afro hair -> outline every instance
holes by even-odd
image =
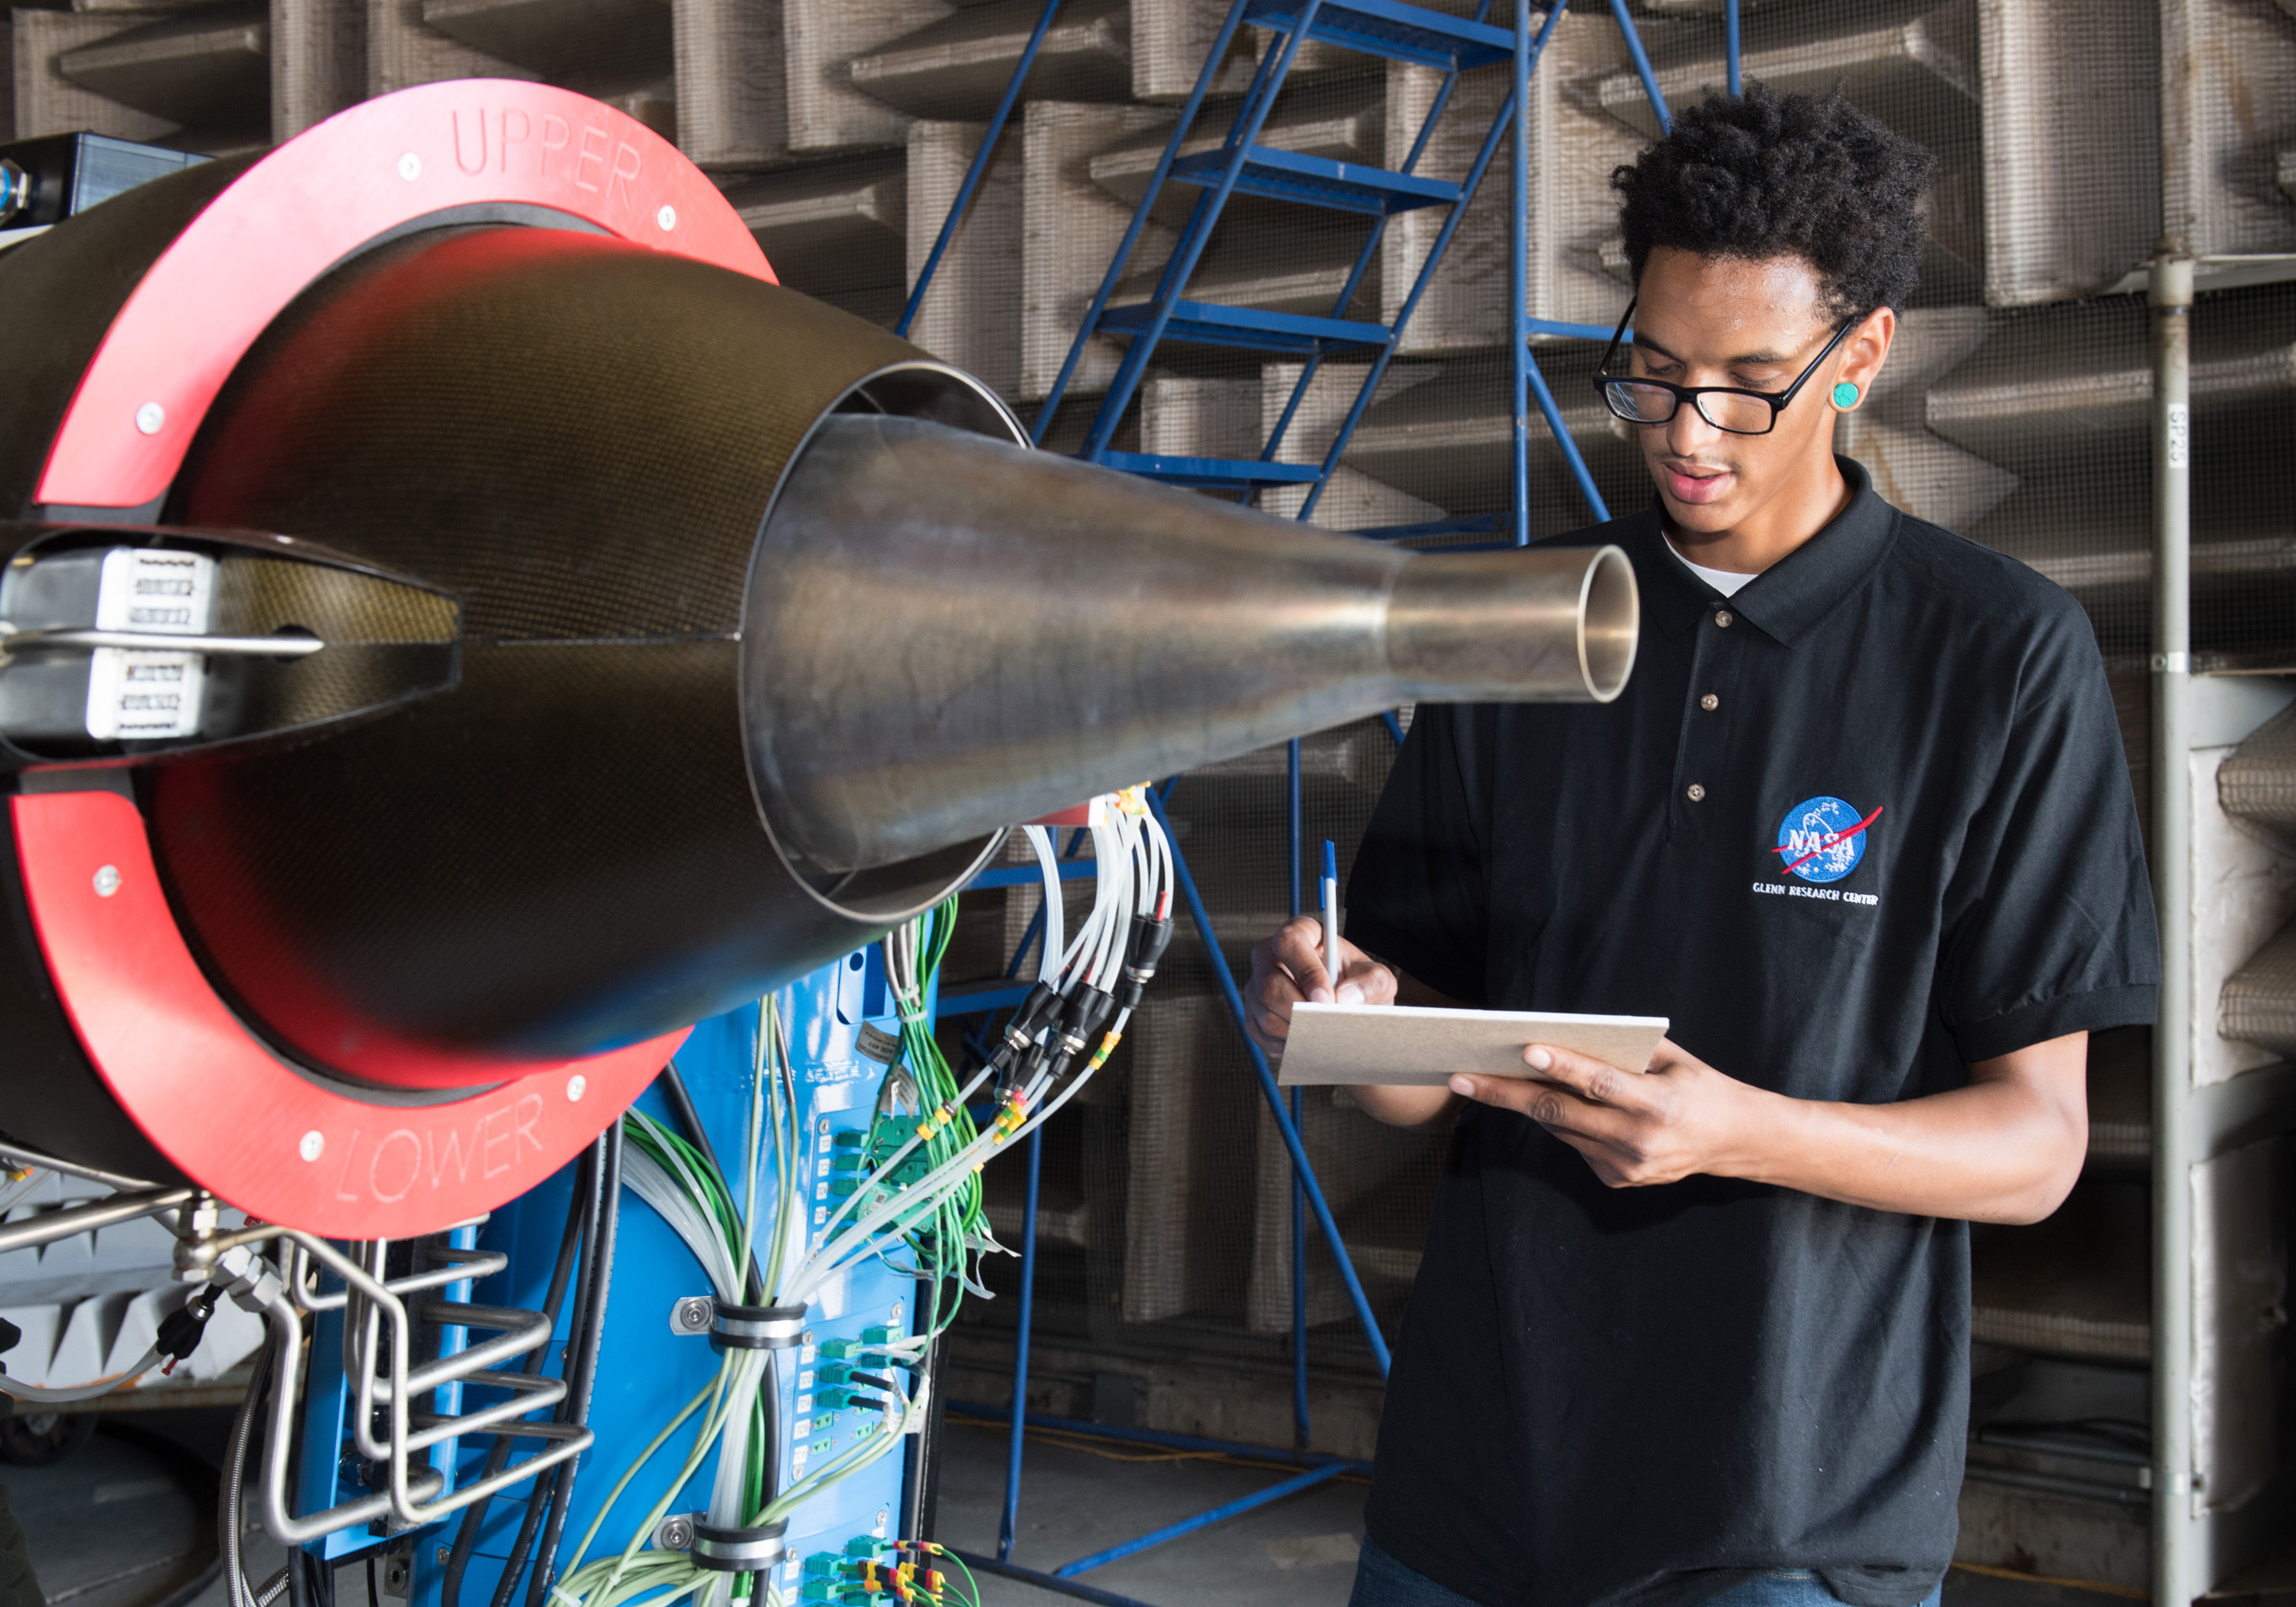
[[[1653,248],[1673,247],[1707,257],[1759,260],[1787,255],[1802,257],[1815,267],[1832,317],[1847,318],[1885,306],[1899,309],[1916,285],[1923,231],[1920,202],[1935,164],[1930,152],[1847,102],[1839,86],[1823,99],[1798,94],[1779,97],[1751,80],[1741,96],[1715,94],[1677,114],[1669,135],[1612,174],[1611,186],[1621,194],[1624,246],[1636,283]]]

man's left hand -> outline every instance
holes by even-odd
[[[1614,1188],[1669,1183],[1696,1173],[1728,1173],[1745,1148],[1743,1141],[1763,1100],[1771,1097],[1715,1070],[1662,1038],[1645,1072],[1625,1071],[1587,1055],[1547,1045],[1530,1045],[1523,1055],[1533,1074],[1528,1078],[1456,1076],[1449,1080],[1453,1092],[1529,1118],[1580,1152],[1603,1182]]]

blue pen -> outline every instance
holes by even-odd
[[[1321,892],[1324,933],[1324,963],[1335,1001],[1341,969],[1338,914],[1338,896],[1335,843],[1327,840],[1324,842]]]

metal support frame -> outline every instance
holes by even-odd
[[[1308,1455],[1247,1443],[1156,1431],[1107,1425],[1040,1413],[1029,1413],[1025,1425],[1123,1443],[1151,1445],[1181,1451],[1214,1453],[1264,1461],[1299,1463],[1303,1471],[1268,1488],[1065,1564],[1049,1572],[1013,1564],[1003,1548],[995,1559],[958,1552],[966,1563],[1070,1597],[1121,1607],[1148,1607],[1136,1599],[1079,1582],[1078,1575],[1346,1475],[1369,1476],[1371,1464],[1328,1455]],[[1001,1414],[996,1407],[954,1399],[947,1404],[955,1409],[992,1421]]]
[[[2194,266],[2190,257],[2164,255],[2152,266],[2151,287],[2153,383],[2152,454],[2155,537],[2152,670],[2153,881],[2161,936],[2161,980],[2153,1043],[2153,1151],[2152,1170],[2152,1521],[2151,1526],[2153,1597],[2161,1607],[2186,1607],[2210,1582],[2196,1577],[2190,1384],[2193,1351],[2192,1171],[2196,1154],[2192,1128],[2192,801],[2187,763],[2193,695],[2190,668],[2190,327]]]
[[[1256,481],[1248,465],[1137,457],[1124,467],[1190,483],[1231,485],[1246,497],[1278,477],[1308,486],[1298,519],[1310,520],[1505,134],[1513,134],[1507,344],[1511,360],[1513,511],[1506,516],[1482,515],[1364,534],[1388,540],[1493,529],[1505,546],[1529,544],[1529,408],[1534,399],[1595,521],[1611,516],[1529,347],[1533,338],[1608,340],[1608,328],[1531,318],[1527,307],[1529,79],[1569,2],[1555,0],[1534,37],[1528,6],[1516,7],[1511,51],[1512,86],[1408,293],[1399,307],[1330,447],[1309,478],[1275,456],[1328,351],[1350,341],[1318,333],[1304,339],[1302,371],[1259,455],[1267,472]],[[1007,1480],[996,1558],[965,1556],[970,1564],[1083,1600],[1134,1607],[1141,1603],[1078,1582],[1073,1576],[1316,1485],[1359,1464],[1311,1455],[1307,1356],[1307,1221],[1313,1215],[1382,1378],[1390,1369],[1390,1352],[1304,1148],[1300,1091],[1283,1095],[1262,1051],[1243,1033],[1255,1073],[1291,1163],[1294,1460],[1305,1471],[1256,1494],[1044,1573],[1012,1564],[1025,1434],[1041,1163],[1041,1129],[1029,1140],[1014,1378],[1008,1415]],[[1078,455],[1099,462],[1174,315],[1215,223],[1237,186],[1301,44],[1312,35],[1324,0],[1297,0],[1283,15],[1259,19],[1275,34],[1229,125],[1218,177],[1205,184],[1171,259],[1167,263]],[[1258,0],[1234,0],[1032,427],[1031,440],[1041,446],[1241,28]],[[972,201],[1061,4],[1046,1],[895,329],[906,335]],[[1184,856],[1174,843],[1173,862],[1178,885],[1240,1033],[1246,1021],[1243,1002]],[[1300,914],[1303,827],[1300,742],[1287,751],[1288,908]],[[1662,131],[1672,118],[1624,0],[1610,2]],[[1382,209],[1329,316],[1318,324],[1341,324],[1382,243],[1388,212]],[[1398,176],[1411,178],[1452,95],[1463,66],[1456,56]],[[1740,88],[1738,0],[1725,0],[1726,55],[1730,90]],[[991,1014],[1014,1002],[998,990],[969,1005],[980,1021],[967,1041],[983,1051]],[[1044,922],[1039,908],[1005,973],[1014,980]],[[1083,1431],[1177,1445],[1187,1438],[1078,1424]],[[1035,873],[988,873],[972,885],[1021,885]],[[1172,786],[1175,776],[1148,796],[1160,823]],[[1382,717],[1398,747],[1406,734],[1392,712]],[[1481,25],[1490,0],[1480,0],[1470,22]]]
[[[895,327],[895,335],[907,337],[939,267],[968,212],[1029,74],[1063,0],[1046,0],[1042,12],[1012,77],[985,129],[980,144]]]

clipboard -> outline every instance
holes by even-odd
[[[1442,1085],[1454,1074],[1526,1078],[1533,1074],[1521,1054],[1529,1043],[1542,1043],[1587,1054],[1622,1069],[1642,1072],[1670,1023],[1669,1018],[1300,1002],[1294,1005],[1278,1078],[1279,1086],[1362,1085]]]

